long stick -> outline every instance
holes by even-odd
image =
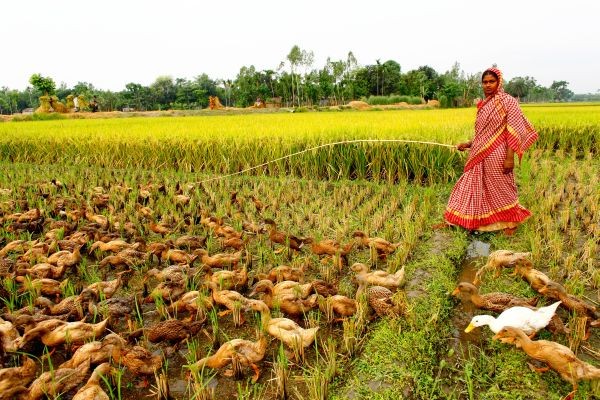
[[[244,173],[256,169],[260,168],[272,163],[296,156],[309,151],[325,147],[337,145],[341,144],[356,143],[379,142],[388,142],[405,143],[422,144],[446,147],[456,149],[455,145],[444,144],[435,142],[425,141],[394,139],[358,139],[354,140],[351,140],[327,143],[306,149],[284,156],[266,162],[234,173],[211,178],[194,183],[197,184],[201,184],[215,180],[219,180]]]

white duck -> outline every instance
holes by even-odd
[[[548,306],[540,308],[536,310],[518,306],[509,308],[503,312],[496,318],[489,315],[480,315],[473,317],[470,323],[465,330],[467,333],[480,326],[488,325],[493,332],[497,333],[503,328],[508,326],[520,329],[528,335],[532,335],[547,326],[552,317],[555,313],[557,308],[561,303],[561,300]]]

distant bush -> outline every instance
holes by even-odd
[[[59,120],[68,118],[64,115],[59,113],[32,113],[34,114],[22,115],[14,115],[12,120],[16,122],[31,121]]]
[[[371,96],[365,101],[370,105],[390,105],[404,102],[412,105],[421,104],[423,103],[422,98],[417,96],[393,95],[388,96]]]

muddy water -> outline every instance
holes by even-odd
[[[454,328],[452,332],[451,348],[453,353],[458,356],[465,357],[468,351],[469,346],[473,345],[477,345],[481,343],[486,333],[484,329],[477,328],[468,333],[464,332],[473,316],[483,313],[474,307],[472,303],[468,301],[457,300],[457,305],[454,309],[451,320]],[[460,268],[456,283],[465,282],[473,282],[478,269],[485,264],[490,251],[490,244],[476,240],[473,240],[467,248],[467,257],[463,262]]]

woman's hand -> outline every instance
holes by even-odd
[[[472,143],[470,142],[464,142],[466,143],[461,143],[457,145],[457,150],[462,151],[466,150],[466,149],[470,148]]]
[[[514,160],[512,159],[505,159],[503,166],[503,172],[504,174],[508,174],[512,172],[514,168]]]

